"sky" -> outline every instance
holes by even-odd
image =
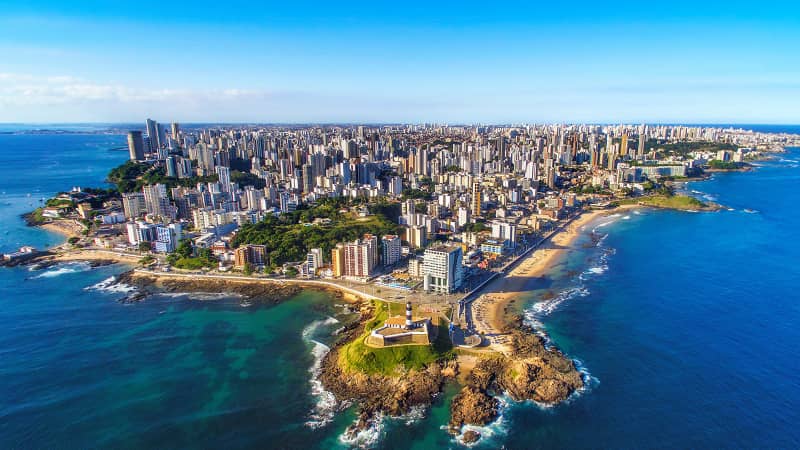
[[[137,122],[148,116],[163,122],[340,122],[539,123],[544,122],[647,123],[800,123],[800,2],[683,1],[659,2],[448,2],[322,2],[301,0],[254,4],[238,0],[149,2],[105,1],[0,1],[0,122],[22,123],[87,122]]]

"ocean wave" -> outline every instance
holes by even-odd
[[[380,441],[385,432],[385,416],[379,412],[374,419],[370,422],[368,427],[361,429],[355,428],[358,422],[357,418],[352,426],[339,436],[339,441],[344,444],[352,448],[372,448]]]
[[[472,447],[478,445],[484,446],[498,443],[492,441],[507,435],[509,430],[509,425],[507,417],[507,413],[513,401],[505,394],[494,397],[498,400],[498,414],[494,421],[486,425],[482,426],[472,425],[466,424],[462,426],[461,433],[452,439],[453,442],[466,447]],[[480,439],[473,443],[468,443],[464,442],[464,434],[468,431],[472,431],[480,434]],[[448,427],[443,425],[442,430]]]
[[[585,272],[584,273],[597,275],[605,273],[605,272],[608,268],[608,266],[606,265],[601,265],[603,266],[598,266],[590,268]]]
[[[80,262],[76,262],[60,263],[50,268],[42,273],[30,278],[50,278],[72,273],[76,273],[88,271],[92,269],[91,263],[82,261]]]
[[[111,276],[93,285],[84,288],[84,290],[91,291],[96,291],[119,294],[129,294],[136,291],[135,287],[122,283],[118,283],[116,276]]]
[[[590,293],[586,287],[580,285],[564,290],[552,299],[537,302],[524,312],[525,319],[533,325],[534,323],[539,324],[538,319],[547,315],[548,315],[554,311],[564,302],[578,297],[586,297]],[[533,327],[537,328],[541,327]]]
[[[321,371],[322,360],[330,350],[328,346],[314,339],[313,336],[320,327],[339,323],[338,320],[332,317],[325,318],[327,319],[314,321],[303,329],[302,334],[303,340],[312,345],[311,353],[313,357],[313,362],[309,370],[311,377],[309,382],[311,395],[315,400],[315,404],[311,411],[305,424],[307,427],[314,429],[323,427],[332,421],[337,411],[341,409],[342,405],[338,402],[333,394],[325,389],[319,378]]]
[[[191,300],[204,301],[213,301],[228,298],[244,298],[244,295],[238,293],[224,292],[160,292],[157,296],[171,298],[187,298]]]
[[[611,220],[599,224],[595,226],[592,230],[593,233],[596,233],[598,229],[612,224],[616,222],[616,220]]]

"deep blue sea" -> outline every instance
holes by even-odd
[[[797,448],[800,444],[800,353],[800,297],[797,293],[800,217],[795,201],[800,183],[800,150],[796,149],[747,173],[716,174],[712,180],[687,184],[686,191],[732,208],[718,213],[630,211],[592,223],[550,277],[535,281],[533,290],[520,299],[521,310],[592,378],[588,389],[555,408],[508,403],[499,421],[483,430],[482,448]],[[126,269],[114,266],[92,269],[80,263],[35,271],[22,268],[0,269],[0,448],[345,448],[339,436],[355,417],[351,409],[331,415],[325,397],[311,381],[315,365],[336,328],[353,317],[323,293],[307,292],[279,305],[242,307],[237,298],[196,295],[161,296],[131,306],[116,302],[121,293],[89,288]],[[26,243],[41,247],[60,242],[61,238],[24,226],[18,215],[36,206],[39,199],[75,185],[101,185],[107,170],[126,160],[124,135],[0,135],[0,250],[7,251]],[[431,409],[410,417],[388,420],[369,438],[377,448],[459,448],[441,428],[446,423],[448,403],[457,388],[451,385]]]

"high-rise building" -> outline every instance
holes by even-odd
[[[146,131],[150,142],[149,152],[155,152],[158,147],[159,149],[158,136],[158,123],[148,118],[145,123],[146,127]]]
[[[647,139],[645,126],[642,126],[639,136],[638,149],[634,158],[637,159],[642,158],[645,154],[645,149],[646,139]]]
[[[165,158],[166,176],[169,177],[178,177],[178,172],[176,160],[174,156],[169,156]]]
[[[516,241],[517,226],[518,225],[498,220],[491,222],[491,237],[502,241],[506,246],[513,247]]]
[[[122,193],[122,200],[123,210],[126,218],[131,219],[136,219],[143,215],[146,211],[145,202],[145,198],[143,193],[136,192],[134,193]]]
[[[365,235],[364,239],[345,244],[344,249],[344,276],[363,278],[367,278],[371,277],[376,263],[377,245],[377,237]]]
[[[234,252],[234,266],[237,268],[243,268],[246,264],[250,264],[252,266],[261,266],[267,264],[267,255],[266,246],[262,245],[246,245],[237,248]]]
[[[481,215],[482,195],[480,183],[474,182],[472,186],[471,211],[473,217]]]
[[[129,131],[127,139],[128,141],[130,160],[144,160],[144,145],[141,131]]]
[[[307,267],[310,275],[315,275],[317,270],[321,267],[323,262],[322,251],[320,248],[312,248],[307,254],[306,261]]]
[[[396,235],[386,235],[382,237],[382,259],[383,265],[388,266],[395,264],[400,260],[401,252],[401,239]]]
[[[231,182],[230,175],[230,168],[223,166],[217,166],[215,169],[216,173],[218,176],[218,181],[220,185],[220,189],[224,192],[230,192],[230,186]]]
[[[331,260],[332,262],[332,268],[333,276],[338,277],[343,276],[345,272],[344,255],[344,244],[339,244],[334,248],[332,250],[332,256]]]
[[[423,261],[423,275],[425,278],[425,285],[429,291],[441,293],[451,293],[457,290],[461,287],[463,280],[462,257],[462,248],[459,246],[450,246],[442,245],[425,250]]]
[[[147,213],[164,218],[171,217],[169,201],[167,196],[166,185],[160,184],[148,185],[143,187],[144,200]]]
[[[406,228],[406,240],[412,249],[420,248],[424,247],[427,243],[427,230],[426,226],[423,225],[419,226],[413,226]]]
[[[621,136],[620,152],[620,156],[624,157],[627,156],[628,152],[628,138],[627,133],[623,133],[622,138]]]
[[[302,172],[302,188],[304,193],[310,193],[314,187],[314,183],[313,168],[311,164],[304,164]]]
[[[176,142],[176,144],[180,145],[179,142],[180,128],[178,123],[174,121],[171,125],[171,135],[172,139]]]

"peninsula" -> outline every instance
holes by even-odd
[[[429,403],[450,381],[462,388],[451,404],[450,431],[465,443],[481,438],[470,426],[488,424],[498,416],[498,394],[549,405],[564,401],[586,384],[573,360],[524,323],[513,306],[536,300],[526,297],[531,281],[546,275],[555,261],[569,251],[589,223],[620,209],[647,207],[694,211],[717,211],[722,207],[681,192],[681,183],[715,170],[750,170],[749,162],[800,142],[799,136],[727,128],[635,125],[416,126],[412,125],[183,127],[175,122],[168,128],[148,118],[143,129],[128,132],[129,161],[109,172],[107,187],[75,187],[46,200],[25,218],[29,223],[67,236],[65,244],[43,251],[27,247],[3,256],[2,263],[52,265],[74,260],[93,261],[97,265],[121,262],[134,267],[115,281],[137,288],[121,301],[139,301],[157,292],[224,292],[237,294],[252,302],[280,302],[305,289],[329,290],[349,302],[361,319],[345,327],[322,362],[318,381],[341,402],[357,402],[360,416],[349,432],[354,435],[386,415],[398,416]]]

